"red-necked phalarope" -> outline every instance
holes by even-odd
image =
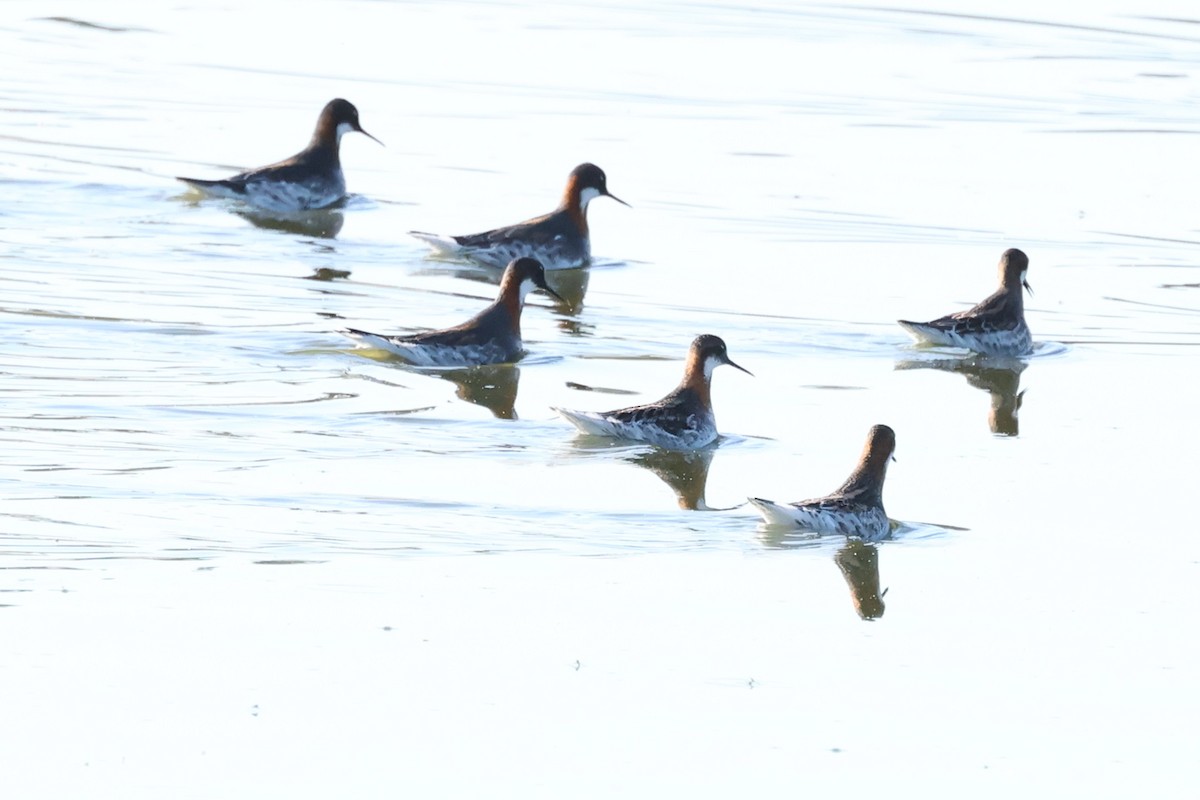
[[[346,132],[357,131],[378,142],[376,138],[360,127],[358,110],[345,99],[334,99],[323,108],[310,143],[304,150],[285,160],[239,174],[223,180],[207,180],[183,177],[177,178],[194,188],[212,196],[237,199],[257,208],[278,212],[294,212],[325,208],[343,199],[346,194],[346,184],[339,156],[340,139]]]
[[[444,367],[505,363],[517,360],[523,353],[520,319],[525,299],[534,288],[539,288],[561,301],[560,297],[547,285],[542,265],[533,258],[519,258],[509,263],[502,277],[498,297],[490,306],[467,322],[451,328],[412,335],[387,336],[354,329],[345,329],[340,332],[369,346],[391,352],[402,357],[413,365]]]
[[[882,502],[882,490],[888,464],[892,460],[895,447],[895,433],[887,425],[875,425],[870,430],[866,444],[856,467],[844,484],[833,493],[825,497],[781,505],[761,498],[749,498],[750,503],[757,509],[767,523],[800,526],[819,533],[838,534],[870,541],[886,537],[891,527]]]
[[[691,343],[683,378],[679,386],[661,400],[654,403],[604,412],[575,411],[551,407],[584,433],[643,441],[667,448],[689,450],[707,446],[718,437],[711,401],[711,380],[713,371],[718,365],[727,364],[749,374],[753,374],[728,358],[725,342],[717,336],[705,334],[698,337]]]
[[[410,234],[430,244],[436,252],[464,257],[487,266],[502,266],[511,259],[524,256],[538,258],[549,270],[573,268],[587,263],[590,257],[590,242],[586,211],[589,203],[597,197],[606,196],[629,206],[607,190],[605,173],[594,164],[586,163],[578,166],[571,172],[559,207],[554,212],[511,226],[470,235],[448,236],[414,231]]]
[[[1032,290],[1026,279],[1029,262],[1028,257],[1020,249],[1005,250],[999,262],[1000,288],[993,294],[971,309],[926,322],[898,321],[901,326],[919,342],[965,348],[982,354],[1015,356],[1030,353],[1032,346],[1031,334],[1024,317],[1022,286],[1032,294]]]

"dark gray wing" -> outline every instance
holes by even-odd
[[[509,241],[518,240],[534,246],[548,245],[562,237],[574,234],[574,225],[566,211],[560,210],[543,216],[510,226],[479,233],[452,237],[456,242],[466,248],[489,248]]]
[[[501,303],[494,303],[485,310],[466,322],[454,327],[394,338],[395,341],[423,345],[447,346],[454,347],[483,346],[490,343],[503,346],[507,350],[520,350],[521,345],[519,337],[513,332],[507,309]]]
[[[337,150],[326,147],[318,147],[313,149],[307,149],[291,157],[275,163],[246,171],[219,182],[232,188],[237,184],[247,184],[266,180],[296,183],[304,183],[315,175],[322,176],[329,174],[338,168],[339,160]]]
[[[917,323],[933,328],[945,330],[952,330],[960,334],[979,334],[1001,330],[1011,330],[1020,326],[1021,318],[1014,308],[1013,294],[1009,291],[1001,289],[970,309],[952,314],[924,323]]]
[[[602,415],[620,423],[633,424],[651,424],[675,436],[683,436],[686,432],[698,430],[702,423],[698,400],[691,391],[686,389],[674,392],[656,403],[605,412]]]

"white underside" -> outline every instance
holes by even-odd
[[[435,234],[414,231],[409,234],[428,244],[436,253],[448,255],[455,255],[461,253],[464,248],[456,241],[451,237]]]
[[[769,525],[798,526],[817,533],[849,536],[869,541],[877,540],[886,536],[890,529],[890,521],[884,512],[877,508],[867,508],[851,511],[840,511],[799,504],[780,504],[760,498],[747,498]]]
[[[917,342],[929,344],[962,348],[983,354],[1015,356],[1028,354],[1032,348],[1032,339],[1028,328],[1023,325],[1015,329],[979,333],[961,334],[954,331],[935,328],[918,323],[908,323],[899,323]]]
[[[318,188],[301,184],[275,181],[254,181],[247,184],[245,194],[221,185],[199,185],[188,182],[189,186],[210,196],[235,200],[261,210],[278,213],[293,213],[326,208],[342,200],[345,195],[344,183],[340,184],[333,183]]]
[[[556,248],[553,243],[545,247],[535,247],[516,240],[500,243],[486,248],[472,247],[465,247],[449,236],[412,231],[410,235],[428,244],[436,254],[461,257],[486,266],[502,268],[516,258],[529,257],[537,259],[548,271],[576,268],[585,263],[588,244],[584,242],[584,259],[579,258],[577,253],[568,258],[563,248]]]
[[[623,423],[608,419],[599,413],[569,410],[552,406],[553,410],[585,434],[613,437],[644,442],[671,449],[689,450],[702,448],[713,442],[719,437],[715,425],[702,425],[678,437],[649,422],[637,423]]]
[[[181,180],[194,190],[208,196],[218,198],[238,199],[239,200],[243,199],[241,194],[221,185],[205,185],[194,183],[186,179],[181,178]]]
[[[401,357],[414,366],[441,367],[455,367],[505,363],[510,360],[504,349],[497,345],[455,347],[436,345],[426,345],[407,343],[376,334],[356,334],[345,331],[339,332],[357,341],[361,346],[385,351]]]
[[[269,181],[248,183],[245,196],[235,195],[254,207],[277,212],[292,212],[322,209],[339,202],[345,195],[344,186],[329,186],[318,189],[300,184]]]

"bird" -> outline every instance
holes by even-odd
[[[571,171],[559,206],[550,213],[513,225],[475,234],[449,236],[410,230],[411,235],[429,244],[436,253],[464,257],[483,266],[500,267],[513,258],[524,256],[538,258],[548,270],[567,269],[582,266],[590,260],[590,240],[586,213],[589,202],[598,197],[607,196],[628,207],[627,203],[607,190],[605,173],[593,164],[584,162]]]
[[[502,277],[498,297],[493,303],[470,320],[455,327],[409,335],[390,336],[349,328],[339,332],[368,346],[388,351],[416,366],[451,367],[506,363],[518,360],[524,352],[520,327],[520,318],[525,299],[534,288],[540,288],[562,303],[562,298],[548,286],[542,265],[533,258],[516,258],[509,263]]]
[[[996,292],[972,308],[927,322],[897,321],[917,342],[964,348],[985,355],[1015,356],[1028,354],[1032,348],[1031,334],[1024,317],[1022,287],[1032,294],[1032,290],[1026,278],[1029,264],[1028,256],[1019,249],[1011,248],[1003,253],[998,264],[1000,285]]]
[[[719,336],[704,334],[695,338],[690,345],[683,378],[678,387],[657,402],[604,412],[576,411],[555,407],[551,408],[584,433],[646,442],[669,449],[688,450],[703,448],[717,439],[718,434],[711,402],[711,380],[713,371],[717,366],[726,364],[752,375],[749,371],[732,361],[728,356],[725,342]]]
[[[206,195],[239,200],[261,210],[277,212],[295,212],[327,208],[346,196],[346,184],[339,156],[340,141],[343,134],[353,131],[360,132],[382,145],[380,141],[361,127],[357,108],[348,101],[339,98],[330,101],[321,111],[312,137],[307,147],[291,157],[270,165],[243,172],[223,180],[212,180],[184,177],[176,178]]]
[[[828,496],[786,504],[779,504],[763,498],[748,498],[767,524],[799,526],[818,533],[839,534],[868,541],[873,541],[886,537],[890,530],[890,522],[883,507],[882,490],[889,462],[894,460],[895,433],[889,426],[880,424],[870,428],[865,446],[851,475],[838,489]]]

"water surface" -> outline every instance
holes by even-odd
[[[1186,4],[1111,2],[1052,10],[1035,3],[822,5],[402,3],[320,1],[239,6],[7,2],[0,13],[0,186],[0,486],[1,701],[9,711],[0,772],[21,797],[274,795],[565,796],[861,794],[921,787],[936,796],[1009,796],[1034,784],[1056,794],[1185,796],[1195,780],[1197,546],[1187,499],[1200,323],[1194,188],[1198,27]],[[459,323],[495,296],[495,273],[431,258],[407,229],[467,233],[550,210],[572,166],[595,161],[632,210],[600,199],[590,208],[595,265],[551,276],[570,308],[536,294],[522,319],[529,354],[519,365],[473,371],[417,371],[355,352],[338,327],[397,332]],[[344,208],[290,226],[188,196],[172,176],[217,177],[283,157],[302,147],[323,103],[346,96],[386,147],[352,135],[342,145],[352,198]],[[722,446],[692,458],[580,439],[548,407],[602,409],[658,398],[678,381],[689,340],[714,332],[756,377],[720,369],[713,387]],[[743,503],[747,494],[795,501],[838,486],[875,422],[898,431],[885,499],[898,531],[875,549],[763,530]],[[912,347],[893,319],[937,317],[991,293],[996,259],[1009,246],[1031,255],[1033,357],[1005,364]]]

